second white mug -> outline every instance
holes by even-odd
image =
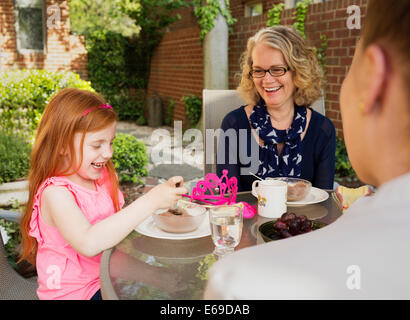
[[[285,181],[273,180],[255,180],[252,185],[252,193],[258,200],[258,215],[268,218],[280,218],[282,214],[287,211],[287,184]]]

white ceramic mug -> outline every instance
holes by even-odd
[[[252,185],[252,193],[258,200],[258,215],[268,218],[280,218],[282,214],[287,211],[287,184],[285,181],[273,180],[255,180]]]

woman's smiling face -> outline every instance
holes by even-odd
[[[274,77],[268,72],[266,72],[265,76],[261,78],[252,78],[257,91],[264,100],[267,106],[278,109],[284,106],[287,107],[292,107],[294,103],[293,96],[296,88],[293,82],[293,76],[291,71],[287,71],[283,76]],[[266,70],[272,67],[282,67],[287,68],[288,66],[285,61],[282,52],[263,43],[257,43],[252,51],[252,62],[253,60],[252,70],[261,69]]]

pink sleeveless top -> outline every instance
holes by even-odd
[[[74,183],[62,176],[47,178],[39,188],[34,198],[32,215],[30,223],[30,230],[29,234],[37,239],[38,247],[36,262],[39,288],[36,293],[40,299],[56,299],[89,300],[100,288],[99,277],[101,254],[93,257],[87,257],[80,254],[71,247],[62,236],[57,228],[49,225],[44,221],[41,215],[41,196],[44,189],[49,185],[62,186],[66,187],[73,195],[77,204],[90,223],[92,225],[110,216],[115,212],[109,191],[110,185],[108,175],[105,171],[99,183],[96,183],[96,190],[90,190]],[[120,208],[124,205],[123,195],[120,191]]]

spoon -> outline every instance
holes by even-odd
[[[250,172],[249,173],[258,179],[262,181],[263,181],[263,179],[254,174]]]

